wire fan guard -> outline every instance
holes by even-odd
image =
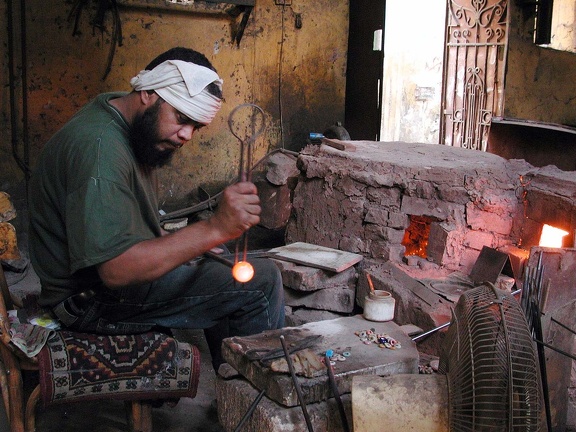
[[[442,347],[439,372],[447,375],[449,394],[449,419],[451,431],[520,431],[527,432],[540,430],[541,418],[541,389],[536,349],[525,316],[516,299],[506,292],[497,289],[491,284],[487,283],[462,294],[453,312],[453,318]]]

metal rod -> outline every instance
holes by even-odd
[[[234,430],[234,432],[239,432],[249,417],[250,417],[264,395],[266,390],[262,390],[258,395],[249,408],[237,426]]]
[[[547,343],[542,341],[535,338],[533,339],[536,343],[559,353],[574,360],[576,360],[576,356],[560,349],[553,346]]]
[[[541,344],[537,344],[537,351],[539,359],[542,383],[543,397],[545,408],[546,420],[548,431],[552,431],[551,414],[551,410],[549,394],[549,390],[547,374],[546,359],[543,346]],[[543,336],[541,324],[541,314],[538,305],[533,304],[531,308],[533,316],[533,321],[534,325],[533,330],[533,339],[543,341]]]
[[[347,418],[341,398],[336,383],[329,357],[325,353],[325,362],[329,379],[329,382],[337,404],[344,432],[348,432],[350,431]]]
[[[553,317],[551,317],[551,321],[559,325],[573,334],[576,334],[576,331],[574,330],[573,330],[564,324],[557,320]]]
[[[307,426],[309,432],[313,432],[312,424],[304,401],[299,383],[298,383],[294,368],[285,340],[284,335],[280,335],[280,339],[291,376],[298,398],[300,404],[302,409]]]
[[[203,254],[203,255],[208,258],[212,259],[228,266],[232,268],[234,266],[234,262],[231,261],[213,252],[208,251]]]
[[[450,325],[451,323],[450,321],[439,326],[421,334],[416,336],[412,338],[412,341],[416,341],[446,327]]]

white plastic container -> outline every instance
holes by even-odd
[[[395,300],[389,292],[382,290],[373,290],[365,298],[363,315],[365,319],[372,321],[376,321],[380,322],[389,321],[394,318],[395,304]]]

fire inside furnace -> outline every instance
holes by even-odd
[[[544,224],[542,229],[541,238],[540,236],[539,246],[545,247],[556,248],[563,248],[563,238],[570,233],[568,232],[552,226],[550,225]]]
[[[410,224],[405,231],[402,244],[405,248],[405,256],[418,256],[423,258],[427,258],[427,249],[429,238],[431,223],[433,222],[433,218],[423,216],[409,215],[410,220]]]

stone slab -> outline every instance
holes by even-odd
[[[297,432],[308,431],[307,426],[301,406],[287,408],[264,396],[258,403],[253,412],[241,427],[242,432]],[[223,380],[219,378],[216,382],[216,392],[218,411],[218,420],[226,432],[236,431],[240,422],[258,396],[259,391],[247,381],[243,379]],[[338,407],[334,398],[310,404],[306,407],[314,432],[344,432]],[[352,419],[351,394],[346,394],[341,397],[349,428],[348,430],[352,430]]]
[[[341,394],[345,394],[351,391],[352,377],[356,375],[387,375],[403,373],[418,373],[418,365],[419,355],[414,342],[393,322],[374,322],[366,320],[360,315],[308,323],[300,326],[268,331],[253,336],[228,338],[223,341],[223,355],[225,360],[257,388],[266,391],[267,397],[285,406],[295,406],[299,403],[293,382],[289,374],[285,373],[275,372],[269,367],[269,363],[249,359],[253,352],[267,353],[273,350],[278,350],[283,353],[279,335],[283,335],[288,347],[294,346],[304,340],[316,339],[308,348],[321,358],[329,348],[338,353],[349,352],[350,356],[345,361],[337,362],[334,368],[335,379]],[[321,375],[310,378],[298,375],[298,381],[306,404],[324,400],[331,395],[327,373],[323,370]],[[375,344],[365,345],[354,332],[373,328],[376,333],[385,333],[400,342],[402,348],[394,350],[379,347]]]
[[[287,261],[335,272],[340,272],[358,263],[363,259],[362,255],[326,247],[303,242],[297,242],[272,249],[269,252],[273,258]]]

